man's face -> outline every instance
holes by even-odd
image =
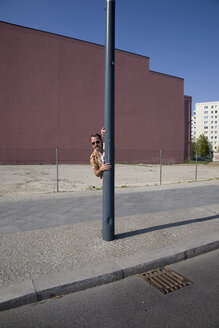
[[[102,148],[102,141],[98,138],[100,137],[91,137],[91,144],[93,148],[94,149],[98,150]]]

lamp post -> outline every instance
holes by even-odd
[[[103,178],[103,209],[102,232],[102,236],[103,240],[108,241],[112,241],[114,238],[114,200],[115,196],[114,177],[115,158],[114,133],[115,91],[115,21],[115,0],[106,0],[106,33],[105,56],[105,84],[104,107],[104,125],[106,132],[104,139],[104,159],[105,163],[110,163],[112,167],[109,171],[104,171]]]

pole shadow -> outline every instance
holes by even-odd
[[[197,223],[214,220],[219,218],[219,214],[213,216],[195,219],[183,221],[172,223],[160,225],[142,229],[137,230],[123,233],[117,234],[115,235],[115,239],[121,239],[138,235],[155,231],[169,228],[174,227],[181,226],[189,224]]]

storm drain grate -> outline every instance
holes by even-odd
[[[159,269],[154,270],[141,274],[138,275],[155,287],[161,292],[164,294],[167,294],[176,290],[178,290],[191,284],[194,283],[180,274],[167,267],[164,267]]]

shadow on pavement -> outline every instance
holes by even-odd
[[[219,215],[215,215],[213,216],[207,217],[189,220],[172,223],[160,225],[152,227],[146,228],[128,232],[122,233],[115,236],[116,239],[121,239],[129,237],[146,233],[155,231],[169,228],[174,227],[181,226],[189,224],[197,223],[217,219],[219,218]]]

